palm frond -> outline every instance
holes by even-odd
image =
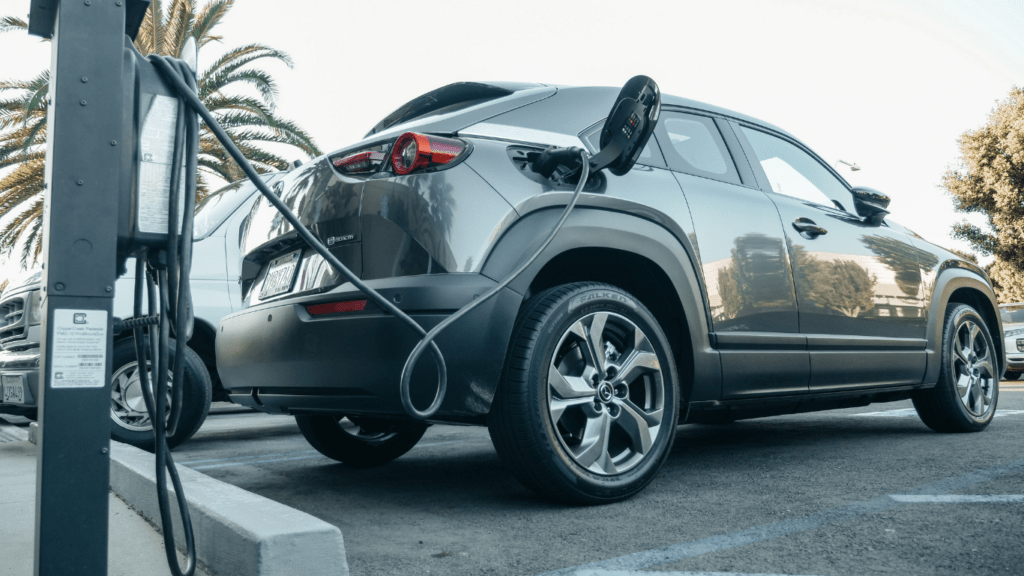
[[[198,47],[201,48],[211,41],[218,41],[222,39],[220,36],[214,36],[210,34],[211,30],[215,27],[234,4],[234,0],[215,0],[206,4],[195,19],[192,35],[196,38]]]
[[[0,19],[0,33],[16,31],[27,31],[28,27],[28,23],[24,20],[13,16],[5,16]]]

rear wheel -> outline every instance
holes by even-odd
[[[515,325],[503,380],[497,392],[489,420],[490,434],[498,454],[520,481],[539,494],[567,502],[589,504],[616,502],[635,495],[652,480],[666,460],[674,438],[678,415],[678,384],[669,344],[652,314],[637,300],[619,288],[605,284],[579,283],[560,286],[538,294],[525,304]]]
[[[944,320],[941,366],[937,385],[932,388],[915,392],[913,402],[920,417],[927,426],[938,432],[977,432],[987,427],[995,413],[998,397],[998,357],[989,331],[983,319],[972,307],[962,304],[955,304],[948,309]]]
[[[323,415],[297,415],[296,419],[299,429],[308,442],[323,455],[356,468],[369,468],[387,463],[403,455],[413,448],[423,436],[429,425],[417,422],[399,422],[380,419]]]

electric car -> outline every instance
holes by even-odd
[[[788,132],[748,116],[688,99],[664,95],[655,130],[633,169],[622,175],[596,171],[558,234],[529,267],[496,295],[436,337],[447,368],[447,393],[431,422],[487,425],[499,456],[525,485],[541,494],[567,502],[602,503],[630,497],[649,483],[667,458],[679,423],[708,423],[912,399],[925,425],[942,432],[983,430],[993,418],[1005,359],[1000,318],[990,282],[982,270],[887,218],[889,197],[869,188],[853,188],[826,162]],[[573,194],[572,182],[536,171],[537,158],[550,146],[583,148],[596,155],[616,89],[516,83],[457,83],[413,99],[373,127],[363,141],[314,160],[273,184],[278,196],[343,264],[428,330],[503,280],[541,245]],[[420,335],[376,306],[310,248],[263,197],[254,204],[244,233],[241,272],[244,309],[222,319],[216,341],[218,370],[232,401],[267,412],[293,414],[305,438],[321,453],[352,466],[372,466],[397,458],[415,445],[428,425],[406,415],[399,391],[401,369]],[[426,353],[412,372],[411,395],[415,407],[426,407],[437,394],[438,369]]]
[[[211,193],[198,203],[194,222],[194,255],[191,278],[195,323],[193,335],[186,348],[185,369],[187,384],[184,394],[184,405],[178,430],[167,440],[172,447],[184,442],[199,429],[209,411],[211,400],[226,401],[228,397],[217,377],[214,344],[217,324],[221,318],[240,307],[239,266],[239,245],[242,226],[257,196],[256,187],[246,180],[231,184]],[[31,272],[12,282],[0,298],[0,412],[35,418],[39,392],[40,300],[40,272]],[[126,331],[114,337],[111,401],[112,439],[148,449],[153,447],[152,423],[142,397],[132,331]],[[127,265],[128,273],[115,284],[114,316],[124,318],[133,316],[134,260]],[[271,184],[283,173],[269,173],[264,179]]]
[[[1018,380],[1024,371],[1024,303],[1000,304],[1000,312],[1004,330],[1003,335],[1007,358],[1007,366],[1005,376],[1006,380]]]

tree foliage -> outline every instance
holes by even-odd
[[[1024,301],[1024,88],[1014,87],[1007,98],[997,104],[990,114],[985,124],[975,130],[965,132],[958,140],[960,154],[959,165],[948,170],[943,177],[942,186],[953,198],[956,210],[967,213],[978,213],[986,216],[988,226],[983,228],[965,221],[954,225],[953,236],[968,241],[976,252],[995,257],[988,270],[1000,302]]]
[[[271,74],[253,65],[260,61],[277,61],[291,67],[293,62],[286,53],[262,44],[250,44],[230,49],[199,72],[197,80],[199,96],[257,170],[261,172],[286,169],[288,160],[263,148],[264,143],[286,144],[297,148],[310,157],[319,155],[320,151],[311,137],[297,125],[276,115],[278,88]],[[42,246],[42,218],[46,139],[47,96],[49,88],[49,70],[45,70],[29,80],[0,80],[0,169],[12,168],[0,181],[0,217],[13,212],[18,214],[0,230],[0,252],[9,254],[18,243],[22,242],[21,261],[23,267],[38,259]],[[179,57],[187,38],[194,37],[200,49],[200,64],[205,46],[223,39],[212,32],[234,5],[234,0],[210,0],[200,7],[194,0],[152,0],[135,43],[141,53]],[[208,191],[207,178],[212,175],[230,182],[244,177],[241,170],[205,125],[201,123],[198,194],[201,198]],[[0,18],[0,32],[26,32],[28,22],[12,16]]]

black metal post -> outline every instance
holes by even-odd
[[[115,264],[119,176],[121,171],[122,97],[122,64],[127,0],[31,0],[30,33],[52,38],[46,154],[46,201],[44,213],[43,333],[40,387],[35,548],[35,575],[107,575],[109,474],[111,322]]]

